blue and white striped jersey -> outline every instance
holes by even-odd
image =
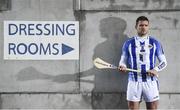
[[[141,37],[135,36],[126,41],[123,46],[122,51],[121,59],[119,63],[119,67],[120,65],[134,69],[139,69],[141,70],[141,74],[139,75],[135,72],[129,72],[129,80],[139,81],[156,80],[157,80],[157,77],[155,76],[148,76],[146,72],[148,70],[154,69],[159,72],[160,71],[164,69],[166,67],[167,63],[162,46],[161,45],[157,40],[150,36]],[[156,67],[156,58],[158,58],[159,62],[159,63]]]

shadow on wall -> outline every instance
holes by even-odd
[[[123,34],[126,27],[126,22],[122,19],[114,17],[108,17],[110,18],[105,18],[100,21],[100,26],[99,28],[101,33],[101,37],[108,39],[102,43],[97,45],[94,51],[93,59],[96,59],[94,58],[99,57],[108,62],[113,64],[118,65],[119,63],[121,53],[121,49],[124,42],[127,38],[127,36]],[[118,70],[102,69],[104,70],[99,70],[95,72],[95,87],[94,91],[99,92],[105,91],[109,92],[116,91],[114,92],[119,92],[126,91],[126,89],[127,75],[122,73],[121,75]]]
[[[117,70],[112,70],[108,69],[98,70],[93,68],[89,71],[93,71],[94,74],[95,72],[95,81],[94,79],[95,87],[92,96],[92,102],[93,108],[99,108],[97,109],[104,108],[111,109],[115,108],[116,109],[118,108],[123,109],[127,109],[127,105],[126,98],[125,94],[118,94],[116,93],[124,92],[126,91],[127,83],[127,74],[119,73],[119,71]],[[101,37],[106,38],[106,40],[100,44],[97,45],[94,51],[93,60],[97,57],[99,57],[108,62],[117,65],[119,64],[120,57],[121,53],[121,49],[123,44],[128,37],[124,34],[124,32],[126,28],[126,23],[123,19],[115,17],[108,17],[108,18],[101,19],[99,28],[101,33]],[[87,72],[82,72],[85,73]]]
[[[127,83],[127,74],[119,73],[118,70],[114,70],[106,69],[100,70],[94,67],[88,70],[73,74],[62,74],[54,76],[47,74],[39,72],[38,70],[33,67],[27,67],[29,68],[25,68],[18,73],[16,77],[18,81],[39,80],[39,79],[50,80],[57,83],[65,83],[71,81],[79,81],[79,74],[81,78],[94,75],[95,79],[93,81],[89,80],[81,79],[81,82],[90,83],[94,84],[94,88],[92,92],[91,99],[92,108],[98,109],[103,108],[107,108],[112,109],[114,108],[127,109],[127,105],[125,93],[121,93],[126,91]],[[123,34],[126,28],[126,23],[123,19],[115,17],[109,17],[101,20],[100,23],[99,28],[101,33],[101,37],[106,38],[106,40],[102,43],[97,45],[94,51],[93,59],[97,57],[99,57],[108,62],[117,65],[119,64],[120,57],[121,53],[121,49],[124,42],[128,37],[127,36]]]

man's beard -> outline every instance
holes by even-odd
[[[139,36],[143,36],[147,35],[148,32],[142,32],[138,33]]]

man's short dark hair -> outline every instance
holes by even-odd
[[[144,16],[141,16],[137,18],[136,21],[136,25],[137,25],[139,21],[148,21],[149,23],[149,19],[148,18]]]

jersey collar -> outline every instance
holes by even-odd
[[[136,40],[145,40],[149,38],[148,34],[146,35],[142,37],[141,37],[137,35],[135,36]]]

